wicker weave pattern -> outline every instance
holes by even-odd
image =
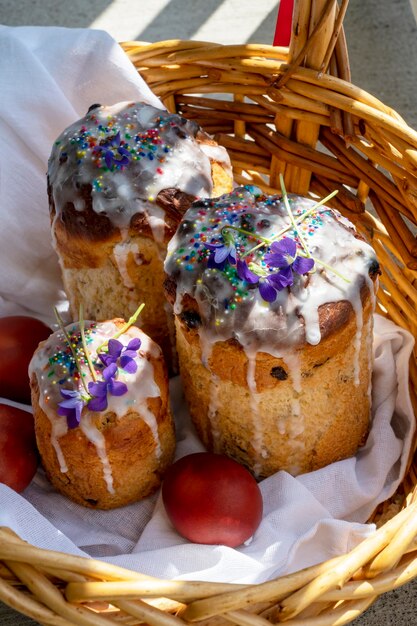
[[[383,269],[377,307],[379,312],[417,335],[417,243],[415,238],[417,215],[417,135],[396,112],[351,83],[342,22],[348,1],[298,0],[295,4],[293,34],[290,49],[259,45],[225,46],[203,42],[169,41],[152,44],[129,42],[122,46],[148,84],[170,109],[197,121],[229,150],[237,183],[254,184],[273,194],[279,191],[279,174],[283,173],[288,191],[323,196],[338,188],[339,194],[328,203],[346,215],[374,246]],[[398,492],[372,515],[380,529],[347,555],[260,585],[238,585],[158,580],[98,561],[42,550],[27,545],[7,529],[0,529],[0,600],[43,624],[54,626],[127,624],[178,625],[190,622],[258,626],[284,621],[292,626],[342,625],[352,621],[382,593],[396,588],[417,576],[417,540],[416,463],[414,447],[407,474]],[[410,385],[414,408],[416,401],[417,364],[414,356],[410,368]]]

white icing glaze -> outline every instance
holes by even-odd
[[[145,213],[156,241],[163,241],[165,225],[165,212],[154,203],[157,195],[162,189],[175,188],[197,197],[210,196],[212,191],[211,156],[231,167],[225,148],[211,145],[203,150],[203,144],[196,140],[199,129],[197,124],[178,115],[140,103],[126,102],[111,106],[100,106],[93,109],[65,130],[57,139],[52,150],[48,166],[48,175],[56,213],[60,213],[67,205],[73,205],[76,211],[83,212],[86,208],[86,197],[91,198],[92,211],[109,218],[111,225],[124,229],[128,228],[132,217],[138,213]]]
[[[270,352],[272,347],[283,349],[302,343],[304,339],[313,346],[321,341],[319,310],[325,304],[347,301],[355,308],[363,283],[370,284],[368,272],[375,259],[374,251],[367,243],[355,237],[354,227],[336,212],[322,206],[300,223],[299,227],[312,255],[317,259],[314,271],[306,276],[295,274],[293,286],[277,291],[275,302],[267,302],[262,298],[258,286],[249,284],[237,276],[235,266],[229,264],[224,270],[207,267],[207,260],[211,252],[204,244],[220,245],[224,243],[222,232],[225,227],[233,239],[240,258],[247,257],[262,267],[266,275],[278,270],[269,269],[263,259],[270,247],[266,245],[250,255],[246,254],[264,238],[271,239],[291,223],[281,197],[260,195],[260,191],[252,192],[253,188],[245,187],[217,199],[195,202],[185,214],[183,221],[169,244],[165,270],[176,282],[175,314],[181,313],[183,294],[189,294],[197,301],[202,322],[199,334],[204,342],[224,341],[233,338],[237,339],[244,349]],[[307,198],[289,196],[293,215],[296,219],[311,209],[315,203]],[[254,233],[251,237],[240,233],[236,228]],[[295,234],[290,227],[285,236],[293,239]]]
[[[76,390],[86,397],[86,392],[81,382],[73,373],[78,371],[73,367],[74,361],[62,331],[56,331],[36,350],[29,367],[29,375],[36,375],[40,394],[40,405],[50,421],[52,430],[51,443],[56,452],[61,472],[68,472],[68,467],[58,440],[68,432],[67,419],[57,414],[58,405],[62,400],[61,389]],[[137,372],[129,373],[118,367],[116,380],[126,384],[127,392],[120,396],[107,395],[108,406],[103,413],[114,412],[117,419],[122,419],[130,409],[136,411],[149,427],[155,442],[155,453],[159,458],[161,450],[156,419],[147,404],[147,398],[160,397],[160,390],[155,381],[152,363],[148,360],[147,355],[157,356],[158,350],[145,334],[140,333],[141,345],[134,359],[137,365]],[[113,490],[111,467],[106,450],[104,436],[94,423],[94,415],[100,414],[88,410],[84,406],[81,418],[80,427],[88,439],[94,444],[103,467],[103,473],[109,492]],[[102,346],[119,331],[113,322],[94,323],[86,321],[85,325],[87,337],[87,346],[96,370],[98,380],[103,380],[102,375],[103,366],[97,357],[97,351],[102,351]],[[86,385],[93,379],[81,350],[78,322],[66,326],[67,333],[75,338],[76,349],[81,359],[81,369]],[[117,340],[126,347],[131,339],[138,336],[138,329],[131,327]]]
[[[200,143],[200,147],[203,152],[213,161],[220,163],[231,178],[233,178],[233,171],[231,165],[230,160],[227,153],[222,146],[216,144]]]

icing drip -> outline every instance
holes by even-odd
[[[253,432],[251,442],[257,458],[264,457],[266,453],[263,446],[263,439],[262,430],[259,426],[260,422],[259,415],[259,404],[255,374],[256,368],[256,352],[249,352],[245,352],[248,360],[247,369],[247,383],[250,395],[250,403],[252,415],[252,422]],[[258,477],[260,473],[261,466],[260,462],[255,459],[254,465],[253,467],[255,476]]]
[[[373,319],[371,315],[367,324],[365,334],[366,332],[367,352],[368,374],[368,383],[367,394],[370,408],[372,405],[372,379],[373,357]]]
[[[153,365],[147,358],[147,354],[153,354],[153,348],[148,337],[140,332],[141,345],[134,358],[137,368],[134,374],[117,367],[117,381],[125,384],[128,390],[122,395],[107,395],[107,407],[102,412],[90,411],[84,408],[81,416],[80,427],[86,436],[95,446],[103,468],[103,476],[110,494],[113,489],[111,466],[107,455],[104,436],[94,423],[94,415],[110,412],[115,414],[117,419],[123,418],[130,409],[136,411],[150,428],[155,442],[155,453],[159,458],[161,450],[156,419],[147,406],[147,398],[160,397],[160,390],[154,379]],[[56,331],[37,350],[30,364],[29,375],[36,374],[40,392],[40,405],[50,421],[52,430],[51,442],[56,452],[61,472],[65,473],[69,470],[58,440],[68,432],[67,418],[57,414],[58,404],[63,400],[61,390],[74,390],[85,396],[86,392],[74,364],[74,360],[62,331]],[[103,365],[97,357],[97,351],[102,350],[101,346],[118,332],[117,326],[112,322],[95,323],[85,322],[87,345],[98,379],[102,381]],[[65,328],[79,357],[82,375],[87,386],[93,380],[82,350],[78,324],[70,324]],[[130,328],[117,339],[126,348],[131,339],[138,337],[138,329]]]
[[[292,382],[293,396],[291,400],[291,418],[292,418],[288,427],[288,433],[291,438],[295,438],[303,434],[304,430],[304,418],[301,411],[300,396],[302,390],[301,373],[301,369],[299,356],[295,353],[289,353],[282,357],[282,358],[289,372],[289,377]]]
[[[80,423],[80,427],[87,438],[95,447],[103,467],[103,476],[109,493],[114,494],[115,492],[113,485],[113,480],[111,468],[107,454],[104,436],[94,424],[92,420],[92,415],[87,413]]]
[[[363,323],[363,313],[360,292],[356,298],[352,298],[351,303],[355,314],[356,320],[356,331],[354,341],[354,348],[355,352],[354,357],[354,383],[357,387],[360,383],[360,361],[359,363],[362,337]]]
[[[220,406],[219,397],[219,377],[212,373],[211,374],[210,395],[208,411],[208,416],[210,423],[210,427],[212,438],[213,444],[213,448],[214,452],[218,452],[218,443],[220,435],[218,424],[218,410]]]
[[[212,352],[213,346],[217,339],[210,334],[211,333],[206,332],[206,329],[200,328],[199,331],[200,346],[201,352],[201,360],[204,367],[210,371],[209,360]]]
[[[204,146],[196,138],[199,131],[198,125],[178,115],[145,104],[124,102],[113,106],[102,106],[92,109],[85,117],[68,127],[56,140],[49,160],[48,173],[56,212],[60,213],[68,205],[72,204],[77,212],[86,210],[86,195],[91,197],[93,211],[109,218],[112,225],[122,229],[129,228],[132,217],[139,212],[145,214],[156,241],[163,242],[165,227],[165,213],[154,201],[162,189],[176,188],[197,197],[209,197],[212,191],[211,157],[229,165],[228,155],[224,148],[214,145]]]
[[[135,285],[131,278],[129,274],[127,265],[129,256],[131,253],[136,259],[139,252],[139,248],[137,243],[123,242],[115,245],[113,249],[113,253],[117,266],[119,272],[121,276],[124,286],[130,289],[134,289]]]
[[[39,404],[41,408],[47,416],[51,425],[51,443],[56,453],[61,473],[68,473],[68,467],[63,452],[59,443],[59,440],[68,430],[66,418],[64,417],[52,414],[48,404],[50,399],[47,394],[47,390],[42,390],[39,399]]]

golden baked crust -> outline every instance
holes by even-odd
[[[78,315],[79,305],[83,303],[85,318],[102,320],[123,317],[129,318],[135,311],[140,303],[146,303],[137,324],[146,331],[161,348],[167,363],[171,368],[174,362],[175,349],[174,328],[172,312],[161,291],[164,278],[163,268],[158,247],[154,239],[138,236],[131,239],[129,243],[120,247],[125,249],[123,264],[125,269],[121,268],[122,263],[117,261],[113,245],[103,244],[101,248],[97,245],[97,267],[87,266],[80,264],[77,268],[62,267],[62,273],[71,310],[75,319]],[[127,285],[123,277],[124,272],[128,272],[130,281]],[[89,248],[86,244],[86,255]],[[71,246],[70,238],[67,245]]]
[[[233,457],[262,479],[282,469],[296,475],[318,469],[330,463],[353,455],[359,447],[365,443],[370,423],[370,382],[371,377],[370,338],[372,334],[373,310],[371,296],[366,288],[363,322],[367,332],[362,334],[358,356],[354,344],[357,327],[352,307],[346,322],[315,346],[306,344],[299,346],[285,359],[275,357],[265,352],[257,352],[255,369],[256,399],[254,403],[248,388],[248,359],[242,347],[235,341],[214,343],[206,368],[202,363],[201,348],[197,330],[190,329],[177,317],[176,322],[178,355],[185,396],[197,432],[207,449]],[[355,359],[361,373],[359,383],[355,384]],[[298,389],[294,374],[300,377],[301,385]]]
[[[81,427],[69,428],[55,440],[53,429],[53,419],[59,419],[56,406],[48,406],[41,398],[45,398],[44,377],[39,366],[32,365],[31,378],[32,404],[34,413],[36,438],[43,466],[47,476],[57,490],[77,503],[91,508],[108,509],[126,505],[152,494],[160,485],[164,471],[172,461],[175,447],[174,426],[169,404],[167,371],[160,350],[153,343],[144,344],[144,335],[138,328],[130,327],[129,338],[138,337],[143,341],[144,349],[139,357],[147,360],[153,372],[154,383],[159,389],[159,396],[146,398],[145,404],[133,405],[122,416],[111,410],[101,412],[91,411],[84,407],[81,419],[88,422],[104,439],[105,459],[100,458],[99,448]],[[150,414],[158,431],[156,437],[150,426]],[[123,325],[123,320],[113,320],[115,327],[120,329]],[[112,489],[109,489],[108,474],[106,479],[106,471],[111,473]],[[38,349],[42,353],[45,347],[42,343]],[[34,354],[35,363],[40,354]]]

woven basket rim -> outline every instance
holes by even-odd
[[[414,468],[415,441],[398,503],[391,501],[382,511],[380,519],[387,515],[387,520],[368,538],[347,554],[259,585],[242,585],[158,580],[98,560],[72,556],[31,546],[17,537],[10,529],[0,528],[0,600],[46,624],[118,623],[117,618],[104,623],[101,616],[111,619],[116,613],[79,607],[78,602],[108,602],[138,620],[142,619],[155,624],[178,624],[211,619],[227,613],[227,622],[257,626],[279,619],[295,625],[347,623],[365,611],[379,595],[417,577],[416,536],[417,531],[416,472]],[[412,235],[403,228],[404,216],[415,226],[417,213],[417,133],[392,109],[342,77],[323,74],[314,69],[302,67],[293,68],[288,58],[289,50],[261,44],[230,45],[196,41],[169,40],[155,43],[127,42],[120,44],[150,86],[169,108],[185,106],[202,116],[207,105],[189,102],[206,83],[201,79],[175,79],[175,72],[186,68],[191,75],[195,64],[220,78],[211,82],[212,93],[237,72],[250,80],[257,99],[250,102],[272,112],[287,107],[292,123],[313,125],[322,118],[321,137],[343,165],[332,174],[358,179],[356,204],[347,193],[344,207],[375,241],[386,265],[393,303],[385,292],[380,304],[386,315],[407,328],[416,337],[417,321],[403,317],[399,306],[412,308],[414,302],[417,255]],[[237,111],[233,124],[224,124],[225,130],[215,134],[220,137],[232,126],[236,135],[231,139],[235,153],[247,130],[260,141],[259,157],[271,147],[272,153],[258,162],[270,161],[275,168],[287,155],[287,165],[302,172],[308,157],[315,158],[312,178],[315,194],[328,182],[328,163],[306,147],[301,157],[292,153],[294,139],[287,137],[274,144],[272,135],[251,120],[242,91],[231,91]],[[359,149],[359,140],[345,133],[340,143],[340,129],[346,131],[347,125],[331,127],[332,109],[337,109],[341,117],[350,115],[353,130],[363,124],[370,144],[362,146],[371,163],[360,178],[357,173],[361,161],[355,156],[349,162],[346,155],[351,145]],[[385,184],[373,164],[376,148],[381,150],[381,162],[392,169]],[[268,100],[256,92],[258,76],[270,78]],[[369,196],[377,210],[377,218],[360,209]],[[410,371],[412,395],[415,407],[416,362],[413,358]],[[301,107],[309,104],[308,90],[316,100],[318,112]],[[284,98],[278,81],[291,69],[291,74],[284,86]],[[277,65],[275,74],[268,65],[268,53]],[[65,599],[56,596],[56,590],[65,588]],[[237,160],[239,173],[248,165]],[[400,198],[396,205],[392,184]],[[242,65],[238,60],[259,61]],[[390,519],[388,514],[391,505],[395,513]],[[192,89],[192,80],[197,82],[196,90]],[[163,80],[164,73],[173,75]]]

